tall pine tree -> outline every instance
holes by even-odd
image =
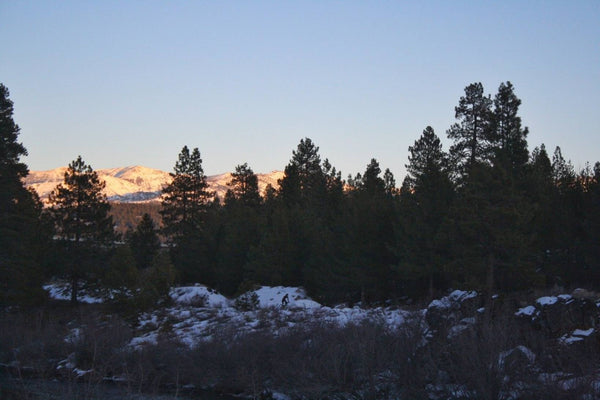
[[[97,269],[101,263],[102,251],[115,240],[113,218],[109,215],[110,205],[103,191],[106,182],[100,180],[97,173],[79,157],[70,163],[64,175],[64,182],[58,185],[50,195],[49,202],[51,206],[50,211],[55,224],[56,235],[63,250],[64,263],[66,267],[66,273],[71,284],[71,301],[76,304],[78,297],[79,281],[96,278],[101,274]]]
[[[354,300],[369,301],[377,301],[390,297],[394,290],[393,267],[396,263],[396,256],[392,250],[395,243],[394,222],[396,218],[396,199],[391,188],[386,187],[386,179],[381,177],[381,169],[376,159],[371,159],[363,174],[357,174],[352,181],[352,187],[348,194],[348,240],[347,244],[350,248],[348,252],[347,269],[352,278],[350,282],[353,286]],[[387,185],[394,181],[390,171],[387,175]]]
[[[414,145],[409,147],[409,162],[406,166],[408,173],[402,193],[400,207],[401,216],[399,231],[398,249],[401,256],[400,274],[409,278],[406,290],[414,290],[416,286],[422,290],[425,282],[429,289],[429,295],[433,297],[435,285],[441,288],[445,285],[442,270],[442,247],[440,243],[439,232],[443,222],[447,215],[453,199],[454,191],[448,167],[448,155],[443,151],[441,142],[432,128],[428,125]]]
[[[511,82],[500,83],[498,91],[494,98],[494,109],[492,114],[490,130],[491,130],[490,139],[493,144],[493,150],[494,164],[499,167],[504,168],[513,179],[522,179],[525,172],[525,168],[529,157],[526,138],[528,134],[528,127],[523,128],[521,122],[518,112],[521,101],[514,93],[514,88]]]
[[[179,271],[181,280],[188,283],[197,282],[211,283],[214,273],[212,264],[207,261],[211,256],[212,251],[211,238],[204,229],[213,198],[215,193],[207,191],[208,185],[202,166],[202,160],[198,148],[194,148],[191,153],[186,145],[180,153],[172,174],[172,182],[163,189],[163,196],[161,213],[163,221],[163,231],[171,245],[171,254],[175,268]]]
[[[246,163],[235,167],[235,170],[232,174],[232,179],[227,185],[231,187],[226,195],[226,202],[231,201],[238,201],[247,206],[258,206],[261,201],[258,185],[258,178],[251,168]]]
[[[460,98],[459,104],[455,109],[455,118],[460,121],[454,124],[447,132],[448,137],[454,141],[450,149],[450,153],[455,164],[456,171],[459,176],[463,180],[470,175],[472,169],[478,163],[484,163],[490,160],[490,149],[491,133],[490,129],[491,111],[492,99],[484,94],[483,84],[479,83],[472,83],[465,88],[465,95]]]
[[[174,168],[174,173],[170,174],[172,178],[171,183],[162,190],[163,196],[161,213],[165,233],[171,240],[199,229],[202,223],[210,202],[215,195],[207,190],[208,184],[202,166],[202,160],[198,148],[194,148],[191,154],[187,146],[183,146]]]
[[[0,83],[0,304],[4,303],[25,302],[35,298],[40,298],[42,294],[41,284],[44,278],[40,262],[39,253],[43,239],[43,231],[40,218],[41,208],[37,195],[25,188],[22,179],[29,173],[26,165],[20,161],[20,157],[28,155],[26,149],[18,140],[20,129],[13,119],[13,103],[9,98],[9,91],[4,85]]]

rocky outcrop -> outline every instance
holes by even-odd
[[[573,332],[591,332],[584,337],[593,337],[592,332],[595,332],[598,326],[600,314],[597,300],[590,296],[580,296],[576,290],[573,294],[564,294],[556,296],[546,296],[538,298],[533,305],[526,306],[518,310],[515,314],[521,320],[531,324],[537,329],[541,330],[549,337],[553,338],[570,337]],[[573,340],[562,341],[565,343],[573,343],[579,341],[573,338]]]
[[[428,306],[425,315],[425,319],[429,327],[431,334],[438,336],[444,336],[451,339],[458,336],[465,331],[469,329],[476,321],[477,311],[481,303],[481,298],[477,292],[473,291],[467,291],[455,290],[448,295],[440,299],[433,300]]]

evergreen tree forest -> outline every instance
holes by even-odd
[[[542,143],[530,150],[519,110],[521,103],[511,82],[500,83],[496,95],[486,94],[481,83],[468,84],[455,109],[456,122],[444,133],[450,145],[446,151],[439,135],[429,126],[415,136],[414,144],[408,148],[407,175],[398,184],[392,173],[373,158],[364,165],[364,172],[345,178],[319,151],[319,146],[309,138],[303,138],[292,152],[280,183],[260,194],[255,173],[246,162],[235,167],[226,197],[218,198],[208,190],[199,149],[183,147],[174,166],[172,183],[164,189],[161,207],[152,209],[118,241],[107,200],[99,193],[103,185],[80,157],[71,163],[64,180],[51,197],[51,207],[44,210],[35,195],[21,184],[28,167],[19,160],[27,152],[18,139],[19,129],[12,119],[12,105],[6,88],[0,85],[0,291],[2,303],[20,302],[42,292],[41,285],[52,276],[61,276],[72,281],[72,301],[77,301],[78,284],[141,287],[150,275],[153,287],[145,291],[165,294],[165,282],[202,283],[232,297],[257,285],[303,286],[314,299],[326,304],[362,302],[368,304],[390,301],[431,298],[453,288],[476,289],[488,295],[555,286],[600,288],[600,161],[577,171],[557,146],[551,155]]]

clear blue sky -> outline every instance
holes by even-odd
[[[200,148],[205,172],[210,175],[234,170],[235,165],[247,162],[257,173],[284,168],[301,138],[310,137],[320,148],[320,154],[346,175],[363,171],[371,158],[376,158],[383,169],[390,168],[400,183],[404,175],[409,147],[430,124],[449,147],[445,132],[454,121],[454,108],[468,83],[482,82],[487,93],[494,95],[501,81],[511,81],[523,103],[520,111],[524,124],[530,128],[529,149],[544,143],[551,152],[557,144],[577,168],[600,159],[600,1],[271,1],[4,1],[0,2],[0,81],[8,87],[15,105],[15,119],[21,128],[20,138],[30,153],[24,160],[32,170],[50,169],[67,164],[79,154],[96,169],[137,164],[171,171],[182,145]]]

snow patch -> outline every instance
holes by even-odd
[[[202,285],[197,285],[193,286],[172,288],[170,292],[170,296],[176,304],[189,305],[200,305],[208,307],[224,307],[228,306],[230,302],[226,297]]]
[[[358,307],[326,307],[309,298],[301,287],[270,287],[264,286],[250,293],[255,293],[259,303],[258,309],[238,310],[233,301],[200,285],[172,288],[171,295],[174,301],[174,306],[149,312],[140,316],[137,336],[130,341],[130,347],[139,348],[147,344],[156,344],[160,335],[165,333],[160,329],[167,324],[170,330],[169,337],[191,347],[201,342],[209,342],[215,337],[223,334],[223,328],[227,327],[227,332],[235,332],[235,336],[242,336],[248,333],[264,330],[272,332],[275,336],[283,334],[291,329],[303,329],[310,326],[312,321],[319,320],[342,326],[370,321],[383,324],[388,329],[396,329],[413,318],[418,318],[417,313],[394,308],[381,308],[365,309]],[[283,307],[281,301],[286,294],[290,303]],[[202,305],[194,301],[201,296]],[[203,296],[208,296],[205,305]]]
[[[43,285],[43,289],[47,291],[51,299],[58,300],[70,300],[71,298],[70,285],[66,283],[62,282],[58,282],[54,283]],[[103,298],[85,293],[84,291],[80,291],[77,300],[82,303],[86,303],[91,304],[96,303],[100,303],[105,302]]]
[[[515,315],[520,316],[531,316],[535,314],[537,309],[533,306],[525,306],[527,307],[521,308],[515,313]]]
[[[558,297],[554,296],[543,296],[545,297],[541,297],[536,300],[536,303],[543,307],[543,306],[552,305],[558,302]]]
[[[451,307],[455,303],[460,303],[466,300],[477,297],[477,291],[469,291],[455,290],[447,296],[440,299],[433,300],[429,305],[428,308],[432,308],[447,309]]]
[[[560,343],[568,345],[585,340],[585,338],[590,336],[594,331],[594,328],[591,328],[586,330],[578,329],[574,330],[570,336],[566,334],[564,335],[559,339]]]
[[[571,334],[574,336],[586,337],[591,335],[594,331],[594,328],[592,328],[585,330],[577,329]]]
[[[302,308],[310,308],[310,309],[323,307],[319,303],[309,298],[305,293],[304,289],[295,287],[286,287],[280,286],[272,287],[264,286],[254,291],[257,294],[259,302],[259,307],[263,308],[272,307],[277,307],[282,305],[283,296],[288,295],[289,302],[287,307],[291,308],[295,307]]]

